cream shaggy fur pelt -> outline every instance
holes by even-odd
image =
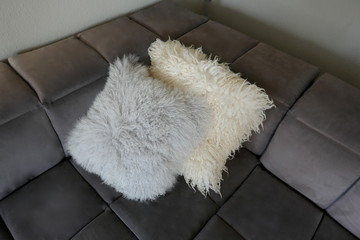
[[[178,41],[173,41],[169,40],[165,42],[158,39],[149,47],[149,53],[152,65],[150,71],[153,77],[160,79],[167,83],[184,89],[205,99],[211,109],[211,121],[205,138],[196,150],[186,160],[181,172],[188,184],[192,187],[197,187],[199,191],[206,195],[210,189],[220,194],[220,185],[222,178],[222,172],[227,170],[225,166],[226,160],[241,146],[243,142],[248,140],[252,132],[259,132],[265,117],[265,110],[273,107],[273,103],[262,89],[248,82],[239,75],[232,72],[227,64],[219,63],[218,58],[212,59],[204,54],[200,48],[196,49],[186,47]]]
[[[206,130],[209,114],[206,103],[197,97],[169,87],[164,82],[150,77],[148,67],[139,64],[136,57],[130,56],[117,60],[110,66],[108,79],[104,88],[98,95],[86,115],[79,120],[68,137],[67,148],[75,161],[88,171],[99,175],[105,183],[113,187],[127,198],[141,201],[152,200],[166,193],[173,185],[179,172],[179,168],[183,161],[201,141]]]

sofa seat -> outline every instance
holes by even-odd
[[[327,73],[323,73],[316,67],[237,31],[166,1],[162,1],[128,16],[118,18],[68,38],[32,51],[13,56],[0,64],[0,239],[102,239],[143,239],[156,240],[167,239],[230,240],[234,239],[317,240],[360,239],[360,90]],[[102,183],[99,177],[85,171],[72,160],[66,149],[66,138],[77,120],[85,114],[97,94],[105,84],[109,64],[117,57],[129,53],[136,53],[144,63],[150,64],[147,48],[157,37],[165,40],[170,37],[188,45],[201,46],[206,53],[219,56],[220,61],[229,63],[232,70],[240,73],[251,82],[265,89],[277,107],[266,111],[267,116],[262,132],[253,136],[227,164],[230,173],[224,173],[220,196],[212,192],[206,197],[188,187],[181,176],[170,192],[153,202],[140,203],[126,199],[112,188]]]

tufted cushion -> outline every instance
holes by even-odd
[[[197,48],[202,46],[202,50],[207,54],[211,54],[214,56],[218,56],[220,61],[223,62],[231,63],[246,52],[255,46],[258,42],[258,41],[249,37],[226,26],[221,24],[214,21],[208,21],[180,37],[178,40],[188,46],[192,45]]]
[[[198,240],[216,240],[220,239],[233,240],[246,240],[235,230],[226,222],[216,215],[214,215],[207,223],[204,227],[202,231],[193,239]]]
[[[0,217],[0,239],[5,240],[13,240],[13,239],[10,232],[9,231],[2,219]]]
[[[360,175],[359,149],[360,135],[358,124],[360,120],[360,91],[330,75],[326,74],[318,79],[315,84],[311,87],[295,105],[280,125],[273,139],[261,160],[268,169],[323,208],[329,207]]]
[[[1,113],[0,118],[0,124],[6,123],[6,122],[34,109],[38,108],[37,99],[34,93],[28,85],[22,80],[18,74],[14,71],[6,64],[0,62],[0,89],[1,93],[0,110]]]
[[[358,237],[360,238],[360,224],[358,220],[360,217],[360,204],[359,206],[360,198],[360,182],[358,177],[356,182],[348,189],[340,199],[331,206],[328,209],[329,214]]]
[[[6,64],[0,62],[0,162],[0,200],[6,196],[56,164],[63,158],[64,154],[58,139],[45,112],[40,107],[34,93],[26,83]]]
[[[311,83],[317,75],[318,71],[317,67],[311,65],[301,60],[289,55],[261,42],[239,58],[233,63],[230,66],[233,71],[241,73],[248,81],[255,84],[260,87],[264,88],[276,105],[276,108],[270,109],[266,111],[267,118],[264,122],[263,131],[259,134],[252,135],[249,141],[245,145],[246,148],[258,155],[262,154],[278,125],[288,110],[295,102]]]
[[[152,42],[156,39],[157,35],[151,32],[144,27],[126,17],[123,17],[110,22],[85,31],[79,34],[80,39],[88,44],[98,51],[109,63],[113,62],[116,58],[126,54],[135,54],[140,57],[140,61],[143,61],[149,64],[149,58],[147,53],[147,49],[151,42]]]
[[[311,239],[318,240],[359,239],[359,210],[359,181],[357,177],[358,149],[358,90],[327,74],[321,77],[311,86],[318,73],[317,68],[263,43],[259,43],[234,30],[184,9],[168,1],[164,1],[132,14],[130,18],[122,17],[85,31],[74,37],[11,58],[0,65],[0,239],[135,239],[253,239],[257,240],[276,239]],[[180,178],[170,193],[151,203],[141,203],[128,200],[112,188],[104,184],[98,176],[87,172],[72,160],[66,159],[59,164],[64,155],[57,135],[63,144],[76,121],[84,115],[97,95],[104,87],[109,62],[127,52],[134,52],[148,61],[146,49],[156,36],[166,39],[177,38],[187,45],[202,46],[205,52],[218,55],[225,61],[232,62],[231,69],[266,90],[277,107],[266,111],[267,118],[262,133],[252,135],[244,150],[236,151],[234,158],[226,163],[230,174],[222,173],[222,197],[212,192],[205,198],[191,189]],[[259,159],[268,145],[267,155],[272,157],[261,161],[270,169],[264,169]],[[301,173],[295,169],[305,169]],[[319,207],[320,201],[323,205],[324,209]],[[339,190],[334,194],[332,188]]]
[[[144,26],[151,31],[155,33],[163,39],[173,38],[177,38],[180,36],[206,22],[207,18],[180,7],[177,5],[169,1],[162,1],[141,11],[135,13],[130,16],[131,19]]]
[[[164,196],[159,197],[156,202],[140,203],[123,198],[119,198],[110,205],[113,210],[117,213],[120,218],[134,233],[139,239],[150,240],[182,239],[192,239],[204,225],[210,217],[217,212],[218,207],[210,198],[204,198],[199,192],[195,192],[189,188],[183,179],[179,179],[175,185],[173,190]]]
[[[312,236],[320,222],[322,214],[320,210],[309,201],[295,192],[285,184],[281,182],[259,167],[257,167],[233,196],[220,210],[218,214],[235,229],[246,239],[295,239],[293,240],[311,239]]]
[[[68,161],[64,161],[18,190],[0,202],[0,213],[15,239],[68,239],[104,210],[105,206],[101,199],[81,177]]]
[[[10,63],[20,74],[35,90],[43,103],[50,103],[106,75],[107,64],[97,53],[75,38],[69,38],[36,50],[12,57],[9,60]]]

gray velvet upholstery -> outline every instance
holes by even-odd
[[[97,93],[103,89],[106,79],[105,77],[99,79],[80,89],[79,89],[60,99],[59,99],[51,104],[46,105],[45,108],[62,143],[64,145],[66,141],[67,136],[72,127],[79,118],[86,113],[87,110],[91,105]]]
[[[71,37],[39,49],[9,58],[10,64],[29,84],[37,93],[42,103],[50,103],[106,75],[107,73],[107,63],[94,50],[75,38]]]
[[[360,156],[358,152],[360,140],[359,124],[360,116],[360,91],[345,83],[327,74],[318,79],[314,85],[301,97],[282,122],[268,148],[261,159],[264,165],[277,176],[312,200],[322,208],[326,208],[340,197],[360,176]]]
[[[331,206],[327,210],[332,217],[342,224],[357,236],[360,236],[359,220],[360,214],[360,182],[358,177],[356,182],[348,189],[340,199]]]
[[[13,240],[13,238],[7,227],[2,219],[0,219],[0,239],[5,240]]]
[[[32,90],[19,76],[16,72],[11,69],[8,65],[4,63],[0,63],[0,81],[1,87],[0,91],[1,95],[0,108],[0,124],[3,124],[27,112],[35,109],[38,107],[37,100],[36,96]]]
[[[194,13],[193,12],[180,10],[180,8],[175,4],[171,2],[167,2],[163,1],[148,8],[146,8],[131,15],[130,18],[148,29],[156,34],[164,40],[166,40],[170,37],[173,38],[177,38],[184,34],[190,30],[195,28],[209,20],[205,17]]]
[[[88,223],[105,209],[105,205],[103,201],[85,181],[81,177],[71,165],[68,161],[56,165],[53,169],[46,172],[23,187],[0,202],[0,211],[3,219],[15,239],[68,239],[82,227]]]
[[[304,239],[311,239],[312,236],[321,220],[322,212],[314,205],[309,201],[259,167],[257,167],[240,188],[234,193],[233,197],[226,202],[217,214],[242,235],[246,239]]]
[[[262,42],[231,64],[232,71],[239,72],[244,76],[247,77],[250,82],[254,83],[258,86],[264,88],[269,95],[274,101],[276,107],[267,111],[267,119],[264,123],[264,131],[259,134],[253,135],[250,140],[245,146],[248,149],[258,155],[262,154],[277,126],[288,109],[293,105],[297,98],[301,95],[314,79],[318,71],[316,67],[304,62],[263,43]]]
[[[231,63],[250,49],[254,47],[258,42],[258,41],[219,23],[210,20],[180,37],[178,40],[188,46],[192,45],[197,48],[202,47],[203,51],[207,54],[211,54],[219,57],[221,62]]]
[[[218,240],[222,239],[231,240],[242,240],[246,239],[244,238],[235,230],[227,223],[218,216],[214,215],[204,227],[203,230],[193,239],[200,240]]]
[[[144,27],[126,17],[122,17],[118,19],[83,32],[78,35],[80,39],[91,46],[96,50],[110,63],[114,61],[116,57],[131,53],[135,54],[140,57],[140,60],[149,63],[149,58],[147,53],[147,49],[151,42],[153,42],[158,36]]]
[[[82,32],[74,36],[38,49],[9,58],[9,63],[0,63],[0,239],[151,239],[155,240],[168,239],[234,239],[277,240],[286,239],[317,240],[358,239],[360,235],[360,91],[329,74],[319,75],[318,68],[223,25],[179,7],[172,3],[164,1],[137,12],[128,17],[122,17]],[[268,110],[263,131],[255,135],[226,163],[230,173],[223,173],[222,196],[211,193],[206,198],[192,189],[180,178],[173,190],[155,202],[141,203],[128,200],[108,186],[102,183],[98,176],[88,173],[73,162],[64,149],[67,135],[77,120],[86,113],[96,95],[103,88],[109,65],[117,56],[132,52],[140,56],[142,61],[149,63],[147,48],[156,37],[178,39],[186,45],[202,46],[207,53],[217,55],[225,62],[229,62],[233,71],[239,72],[250,81],[265,89],[278,107]]]

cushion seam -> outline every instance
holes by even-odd
[[[291,110],[289,110],[288,115],[298,122],[305,126],[311,130],[317,133],[327,139],[328,139],[337,145],[341,146],[342,148],[347,150],[356,156],[360,156],[360,154],[356,152],[356,151],[340,142],[331,136],[320,130],[312,126],[308,123],[297,117],[293,111]]]
[[[55,99],[50,101],[51,102],[40,102],[42,106],[50,106],[57,101],[61,100],[66,97],[78,91],[83,89],[83,88],[87,87],[92,84],[95,83],[100,80],[108,77],[107,73],[106,75],[102,75],[102,76],[92,81],[85,84],[85,85],[78,87],[80,88],[75,89],[70,92],[66,93],[66,94]]]
[[[191,28],[185,32],[181,34],[178,36],[174,36],[174,39],[178,39],[177,40],[187,34],[193,31],[199,27],[209,22],[209,21],[208,17],[206,20],[198,25]]]
[[[0,217],[3,223],[6,228],[7,231],[13,240],[15,239],[13,234],[10,230],[3,218],[1,215]]]
[[[129,16],[129,19],[140,25],[145,28],[151,32],[155,34],[160,38],[163,39],[163,36],[159,35],[161,34],[156,31],[156,30],[151,27],[144,24],[131,16]],[[206,20],[203,22],[187,30],[183,33],[178,34],[172,37],[175,39],[179,38],[189,32],[204,24],[208,22],[209,20],[207,17]],[[168,36],[169,38],[172,36]],[[164,37],[165,39],[166,37],[166,36]]]
[[[208,218],[205,222],[199,229],[195,235],[194,233],[194,237],[193,235],[192,239],[195,239],[202,231],[209,222],[216,214],[217,210],[213,215]],[[216,203],[215,204],[216,206]]]
[[[244,239],[246,238],[241,234],[238,232],[240,231],[238,231],[231,225],[221,216],[217,214],[216,215],[218,218],[219,216],[219,219],[232,229],[241,237]]]
[[[234,195],[246,181],[251,175],[254,171],[259,165],[259,162],[257,162],[254,166],[252,170],[251,170],[240,184],[236,188],[223,204],[220,206],[219,207],[218,212],[216,213],[218,216],[218,213],[221,209]]]
[[[67,161],[68,158],[64,157],[64,158],[54,165],[42,172],[38,175],[31,179],[25,183],[16,188],[16,189],[1,199],[0,200],[0,204],[1,206],[1,202],[8,197],[13,194],[20,190],[20,189],[24,187],[31,182],[40,177],[47,172],[66,161]]]
[[[107,77],[107,74],[103,75],[101,75],[101,76],[89,82],[85,83],[85,84],[78,87],[79,88],[74,89],[69,92],[65,93],[65,94],[60,96],[57,98],[50,100],[49,102],[45,101],[41,102],[42,105],[46,105],[54,103],[54,102],[59,100],[77,91],[83,89],[81,88],[87,87],[87,86],[92,84],[105,77]]]
[[[40,105],[38,101],[34,106],[29,109],[28,109],[21,113],[13,116],[12,118],[5,120],[7,121],[1,122],[0,123],[0,127],[1,127],[7,124],[20,118],[25,115],[32,113],[40,109],[42,109],[41,103]]]
[[[91,44],[85,39],[80,35],[75,37],[77,38],[77,39],[82,42],[97,53],[108,63],[110,63],[103,54],[99,51]]]
[[[72,239],[79,233],[84,229],[96,219],[105,212],[106,208],[103,210],[103,211],[98,214],[93,218],[89,221],[82,227],[72,235],[69,239]]]
[[[128,17],[129,19],[130,20],[141,26],[149,31],[153,33],[160,38],[162,37],[152,28],[151,27],[144,24],[135,19],[131,16]]]
[[[345,189],[338,197],[333,200],[333,202],[329,204],[326,208],[324,208],[326,211],[342,198],[344,196],[359,182],[360,182],[360,176],[351,184],[350,185],[350,186]]]
[[[84,177],[73,164],[73,162],[69,160],[72,158],[68,158],[70,159],[68,160],[71,165],[80,176],[88,185],[98,196],[103,202],[103,203],[106,206],[103,212],[105,212],[106,208],[110,209],[124,225],[131,231],[134,236],[138,238],[134,232],[117,213],[111,206],[115,201],[121,197],[122,196],[118,197],[110,203],[107,202],[102,196]],[[99,213],[98,217],[100,215]],[[95,219],[94,217],[93,221]],[[86,226],[85,224],[84,228]],[[73,238],[75,236],[74,234]]]
[[[311,240],[313,240],[315,238],[316,234],[317,233],[319,228],[320,228],[322,222],[325,216],[325,214],[322,210],[322,216],[313,234],[311,238]]]
[[[128,225],[123,220],[117,213],[117,212],[112,209],[111,204],[121,197],[115,198],[117,199],[111,202],[112,203],[107,203],[107,202],[95,188],[89,183],[73,164],[73,162],[69,160],[72,158],[68,158],[70,159],[68,160],[71,165],[84,181],[98,196],[103,202],[104,205],[106,206],[102,212],[89,222],[83,228],[79,230],[79,232],[90,223],[103,213],[104,213],[107,208],[113,212],[117,217],[129,230],[132,234],[138,238]],[[76,234],[72,236],[72,238],[77,234],[76,232]]]
[[[230,64],[234,63],[236,61],[243,56],[256,47],[260,44],[260,43],[261,42],[256,39],[252,39],[256,41],[256,43],[255,43],[250,47],[238,56],[236,57],[235,58]]]
[[[267,149],[276,133],[280,125],[291,110],[292,108],[307,91],[314,83],[319,76],[319,71],[316,71],[312,79],[310,79],[309,83],[305,86],[301,94],[299,94],[292,104],[289,104],[289,107],[276,125],[268,140],[268,141],[265,145],[264,149],[262,151],[258,156],[262,156]],[[249,151],[253,152],[250,150],[249,150]],[[261,161],[261,158],[260,159]]]
[[[124,224],[133,234],[137,239],[140,239],[139,236],[136,235],[136,234],[128,224],[126,224],[126,220],[125,222],[118,213],[113,209],[111,205],[117,200],[115,200],[110,204],[108,204],[110,208],[115,214]],[[121,197],[117,198],[118,199]]]

